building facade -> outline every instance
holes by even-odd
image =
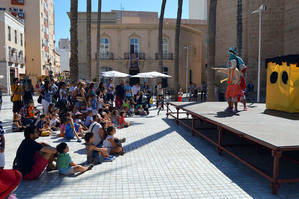
[[[299,0],[278,1],[266,0],[252,0],[248,1],[242,0],[227,0],[223,1],[218,1],[217,8],[216,47],[216,66],[225,66],[227,58],[227,50],[232,46],[236,46],[240,54],[248,66],[247,79],[247,83],[253,83],[257,89],[258,54],[258,43],[259,21],[258,14],[250,14],[262,4],[267,5],[267,10],[262,13],[262,27],[261,60],[261,86],[262,96],[265,96],[266,88],[266,78],[265,59],[284,55],[295,54],[299,54]],[[218,75],[218,81],[221,77]]]
[[[29,67],[26,67],[26,74],[31,78],[33,82],[36,82],[37,80],[49,75],[55,71],[58,64],[54,63],[57,55],[55,52],[55,29],[54,8],[54,4],[53,0],[2,0],[0,3],[0,9],[3,10],[9,11],[10,13],[24,21],[25,29],[25,33],[26,65]]]
[[[70,42],[68,38],[64,39],[60,39],[58,44],[58,48],[56,48],[56,50],[60,55],[60,72],[69,72],[70,70],[69,62],[70,58]]]
[[[154,12],[113,11],[106,13],[102,13],[101,36],[100,68],[96,69],[96,42],[92,42],[92,78],[96,78],[101,72],[109,70],[115,70],[133,75],[137,74],[138,72],[161,71],[159,67],[158,52],[158,13]],[[186,73],[188,78],[188,86],[191,80],[198,85],[201,85],[202,75],[202,70],[205,63],[205,59],[203,59],[204,51],[203,40],[204,34],[203,32],[206,28],[206,21],[196,20],[182,20],[180,44],[179,83],[182,88],[185,88],[186,80]],[[165,23],[163,31],[163,72],[174,77],[174,63],[175,33],[176,19],[165,19]],[[79,47],[78,51],[79,65],[79,74],[81,79],[85,79],[86,71],[86,13],[79,13],[78,18],[78,40]],[[96,41],[97,31],[96,21],[97,19],[97,13],[92,13],[92,18],[91,37],[92,41]],[[165,87],[174,88],[174,78],[162,80]],[[188,56],[189,65],[187,70],[187,51],[185,47],[189,47],[189,58]]]
[[[189,0],[189,19],[196,19],[203,20],[207,20],[207,1],[209,0]]]
[[[22,21],[15,17],[7,11],[0,11],[0,70],[0,74],[4,78],[0,80],[2,86],[5,87],[6,92],[10,93],[10,86],[14,78],[18,78],[25,75],[25,50],[24,29],[24,25]]]

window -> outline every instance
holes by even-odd
[[[133,54],[133,53],[138,54],[139,52],[139,39],[137,38],[133,38],[131,39],[130,40],[130,53]]]
[[[15,37],[15,41],[16,45],[18,40],[17,39],[17,30],[14,30]]]
[[[11,28],[12,27],[8,26],[8,40],[11,41]]]
[[[7,9],[5,8],[0,8],[0,11],[5,11]]]
[[[108,55],[110,51],[110,42],[108,38],[102,38],[100,41],[100,52],[102,56],[108,56]]]
[[[168,40],[167,39],[163,39],[162,47],[163,51],[163,55],[167,55],[168,53]]]
[[[8,49],[8,53],[9,57],[11,57],[12,53],[11,47],[9,45]]]
[[[25,0],[18,0],[18,3],[22,3],[23,5],[24,1]]]
[[[23,35],[24,34],[20,33],[20,41],[22,47],[23,45]]]

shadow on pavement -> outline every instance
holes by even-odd
[[[236,184],[249,195],[254,198],[264,198],[265,195],[269,196],[265,198],[297,198],[298,195],[299,183],[295,183],[281,184],[281,187],[278,191],[278,195],[276,196],[271,194],[271,188],[269,185],[269,181],[267,180],[226,153],[223,152],[221,156],[218,155],[216,147],[200,137],[196,136],[192,136],[192,133],[188,129],[181,126],[177,126],[174,119],[169,119],[163,118],[164,122],[168,124],[170,128],[176,128],[176,132],[181,136],[188,142],[198,151],[203,155],[218,169],[234,183]],[[234,151],[238,155],[243,155],[240,157],[248,156],[251,162],[253,160],[253,165],[262,165],[269,168],[270,176],[272,171],[272,164],[273,158],[267,153],[271,153],[271,151],[260,151],[257,153],[256,149],[252,145],[247,148],[240,147],[230,148],[229,149]],[[207,135],[210,134],[215,134],[214,139],[218,139],[217,134],[213,132],[218,130],[216,129],[207,131]],[[238,144],[239,138],[235,138],[229,137],[227,141],[232,141]],[[283,166],[285,171],[288,167],[281,164],[281,170]],[[291,171],[299,167],[293,165],[293,169]],[[256,153],[259,157],[257,159]],[[269,171],[263,171],[267,173]]]

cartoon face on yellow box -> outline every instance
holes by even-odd
[[[267,109],[283,111],[292,113],[299,112],[299,55],[288,55],[290,56],[277,57],[270,59],[266,59],[267,73],[267,88],[266,105]]]

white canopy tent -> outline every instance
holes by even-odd
[[[102,74],[102,77],[115,78],[119,78],[130,77],[130,75],[128,74],[116,71],[106,71],[108,72],[104,72],[100,73]]]
[[[138,74],[131,77],[142,78],[157,78],[161,77],[163,78],[167,78],[171,77],[171,76],[155,71],[151,72],[139,73]]]

